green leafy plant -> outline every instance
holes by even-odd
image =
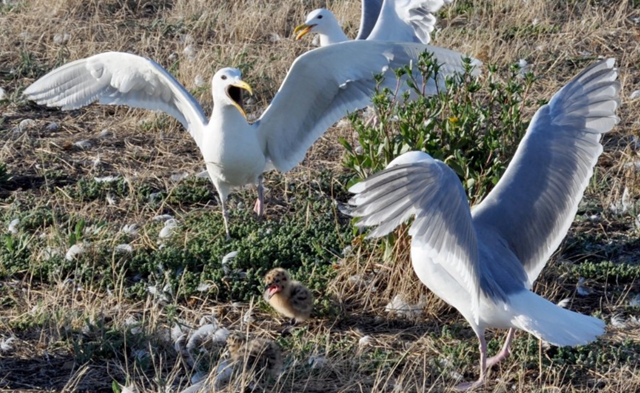
[[[440,66],[434,60],[432,55],[424,53],[416,65],[422,77],[421,82],[412,77],[406,81],[410,89],[418,99],[407,100],[409,92],[401,94],[386,89],[379,91],[373,99],[373,106],[378,121],[373,124],[362,119],[361,115],[352,115],[351,120],[357,136],[354,140],[340,139],[347,152],[343,165],[355,171],[360,179],[382,169],[397,156],[412,150],[421,150],[447,163],[458,175],[473,202],[482,199],[498,181],[505,169],[528,125],[528,120],[522,120],[523,109],[533,104],[525,98],[536,78],[530,73],[523,74],[518,66],[510,67],[506,81],[500,78],[497,67],[489,66],[487,76],[482,79],[472,76],[473,68],[470,61],[466,60],[464,73],[444,78],[444,88],[431,96],[424,95],[424,82],[432,77],[441,80]],[[407,67],[396,71],[397,76],[411,75],[411,70]]]

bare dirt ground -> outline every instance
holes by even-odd
[[[120,107],[93,106],[65,113],[23,101],[20,93],[38,77],[67,62],[105,51],[126,51],[150,57],[171,71],[209,112],[211,108],[210,78],[221,66],[239,67],[256,93],[248,106],[250,116],[258,117],[274,95],[294,58],[310,48],[310,40],[294,41],[291,33],[310,11],[321,6],[335,11],[349,35],[354,37],[359,23],[360,1],[209,0],[138,1],[132,0],[17,0],[0,4],[0,86],[6,93],[0,101],[0,163],[6,165],[6,179],[0,179],[0,209],[3,239],[0,243],[0,390],[28,392],[115,391],[114,384],[139,392],[176,392],[190,386],[194,376],[205,375],[227,356],[223,350],[198,349],[189,356],[176,350],[169,331],[175,324],[196,328],[213,315],[223,327],[277,340],[285,354],[285,370],[278,380],[259,385],[256,390],[290,392],[391,392],[446,391],[461,380],[477,378],[477,339],[462,317],[419,284],[409,264],[406,243],[396,244],[391,263],[382,263],[354,234],[335,204],[345,202],[344,181],[350,174],[340,165],[344,152],[337,137],[353,137],[349,124],[333,127],[310,150],[305,161],[290,173],[267,176],[267,218],[261,222],[249,213],[254,190],[239,191],[231,200],[234,241],[225,243],[215,191],[206,181],[193,177],[204,168],[198,148],[178,122],[163,115]],[[460,51],[503,69],[524,59],[539,79],[530,95],[533,100],[546,100],[580,70],[599,57],[615,57],[620,70],[621,94],[620,123],[604,140],[605,149],[572,229],[535,285],[535,291],[555,302],[570,298],[568,308],[605,319],[608,332],[594,344],[575,349],[549,348],[524,332],[517,333],[512,356],[493,369],[484,392],[630,392],[639,390],[639,271],[638,150],[640,99],[630,98],[640,87],[640,3],[634,0],[458,0],[441,11],[432,44]],[[283,336],[280,321],[260,297],[259,276],[278,263],[296,268],[317,296],[316,312],[311,320]],[[423,306],[415,318],[387,313],[384,307],[398,294]],[[152,217],[169,213],[180,221],[180,228],[166,245],[157,240],[163,224]],[[238,250],[233,278],[221,277],[223,255]],[[499,349],[505,332],[492,330],[487,336],[491,354]],[[74,242],[88,251],[69,262],[63,256]],[[132,254],[113,251],[119,244],[131,244]],[[137,223],[138,233],[122,232],[123,225]],[[15,234],[8,229],[14,218],[21,218]],[[116,181],[99,183],[94,178],[117,176]],[[236,391],[251,381],[240,381],[227,391]],[[347,245],[354,251],[344,256]]]

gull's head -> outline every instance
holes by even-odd
[[[275,268],[268,272],[265,278],[266,285],[265,288],[265,296],[269,299],[277,293],[284,291],[288,287],[291,280],[286,270],[281,268]]]
[[[339,27],[339,23],[333,14],[327,10],[322,8],[313,11],[309,13],[304,24],[297,26],[294,31],[297,40],[301,39],[302,37],[311,32],[322,34],[329,34],[331,30],[336,28],[334,27]]]
[[[223,105],[231,105],[237,108],[246,119],[246,114],[244,109],[242,91],[245,90],[252,94],[252,87],[242,80],[240,70],[233,68],[223,68],[214,75],[212,82],[212,90],[214,98],[214,102],[217,102]]]

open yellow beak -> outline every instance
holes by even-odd
[[[294,29],[294,34],[296,34],[296,40],[300,40],[301,38],[307,34],[317,25],[313,25],[301,24]]]
[[[239,81],[236,83],[232,85],[234,86],[243,89],[249,92],[250,95],[253,95],[252,87],[250,85],[243,81]]]
[[[231,85],[232,86],[248,91],[250,95],[254,95],[252,89],[250,85],[243,81],[239,81]],[[232,100],[233,104],[245,118],[247,120],[247,116],[245,111],[240,104],[233,99]]]

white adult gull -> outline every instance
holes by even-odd
[[[389,85],[396,84],[392,69],[406,65],[426,49],[434,54],[438,62],[443,64],[443,74],[463,71],[463,56],[459,53],[440,48],[416,44],[399,44],[356,41],[310,51],[296,59],[274,99],[256,123],[248,124],[242,104],[242,89],[251,93],[251,87],[241,79],[240,70],[225,67],[214,74],[211,85],[214,107],[209,121],[198,102],[173,76],[152,60],[126,53],[108,52],[72,62],[52,71],[35,82],[24,91],[24,95],[40,104],[61,107],[65,110],[80,108],[96,101],[102,104],[119,105],[162,111],[177,119],[191,134],[203,155],[209,175],[220,196],[226,234],[229,238],[228,215],[225,203],[232,188],[250,184],[258,184],[258,198],[254,210],[261,216],[264,208],[263,199],[262,174],[268,161],[282,172],[290,170],[304,158],[307,150],[332,124],[349,113],[369,105],[376,86],[375,74],[386,73]]]
[[[363,0],[360,27],[356,40],[367,40],[405,42],[413,42],[427,44],[431,41],[430,34],[435,28],[436,18],[433,14],[439,10],[444,4],[444,0]],[[296,27],[294,31],[297,41],[310,32],[318,34],[321,47],[350,40],[343,31],[338,21],[331,11],[321,8],[308,13],[305,23]]]
[[[537,111],[507,170],[492,192],[473,210],[469,209],[466,195],[455,173],[443,163],[422,152],[409,152],[393,160],[385,170],[351,187],[350,191],[356,194],[350,202],[352,216],[361,217],[358,226],[378,226],[368,237],[384,236],[412,216],[416,216],[408,233],[412,236],[411,253],[412,265],[420,280],[438,296],[457,309],[469,323],[480,340],[480,376],[477,381],[457,386],[461,390],[478,387],[483,384],[488,368],[508,356],[515,329],[524,330],[556,346],[571,346],[587,344],[605,331],[602,320],[563,309],[532,292],[531,288],[547,261],[566,235],[602,149],[599,139],[619,121],[616,115],[619,87],[614,59],[607,59],[590,66],[554,95],[550,102]],[[509,328],[503,349],[495,356],[488,359],[484,333],[486,328]]]

